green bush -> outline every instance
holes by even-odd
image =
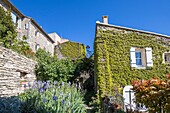
[[[83,100],[83,96],[79,90],[79,89],[76,88],[75,85],[71,85],[70,83],[66,83],[62,82],[63,83],[59,83],[53,82],[55,83],[50,83],[49,81],[45,82],[37,81],[39,82],[34,82],[34,85],[32,86],[28,85],[30,88],[23,93],[20,97],[23,102],[24,102],[23,107],[23,112],[32,113],[32,112],[45,113],[85,113],[86,111],[86,109]]]
[[[72,61],[68,59],[59,60],[54,56],[55,57],[51,56],[50,55],[50,54],[41,49],[40,49],[36,52],[36,56],[37,58],[38,64],[35,70],[37,78],[37,79],[45,81],[45,80],[49,80],[64,81],[68,81],[72,76],[73,78],[74,74],[76,66],[73,62],[74,61]]]
[[[21,112],[21,108],[22,104],[20,100],[16,97],[1,97],[0,100],[0,113],[20,113]]]

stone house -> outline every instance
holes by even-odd
[[[95,71],[95,84],[98,90],[101,95],[109,95],[113,90],[114,84],[118,84],[117,86],[121,87],[121,88],[127,85],[130,85],[133,80],[138,79],[148,79],[156,76],[159,78],[165,78],[166,74],[170,74],[170,36],[159,34],[157,33],[140,30],[125,27],[108,24],[108,16],[103,16],[103,22],[96,21],[96,30],[94,47]]]
[[[5,10],[11,10],[11,14],[13,22],[17,25],[17,29],[16,29],[18,34],[18,38],[21,39],[25,35],[28,39],[26,40],[28,43],[33,52],[36,52],[37,49],[40,48],[44,49],[52,55],[54,55],[54,41],[43,29],[35,20],[31,18],[26,16],[19,11],[9,0],[0,0],[0,5],[2,8],[3,6]]]
[[[55,42],[54,45],[55,46],[63,43],[69,41],[68,39],[61,38],[55,31],[54,33],[50,33],[48,34],[54,41]]]

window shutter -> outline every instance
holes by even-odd
[[[153,66],[152,53],[152,48],[147,48],[149,47],[145,48],[146,52],[146,60],[147,62],[146,63],[148,67],[152,67]]]
[[[135,47],[131,47],[130,52],[130,59],[131,67],[136,67],[136,60],[135,51]]]

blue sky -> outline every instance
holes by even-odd
[[[109,23],[111,24],[128,27],[143,30],[155,32],[167,35],[170,35],[170,0],[10,0],[22,13],[35,19],[39,25],[43,27],[43,28],[47,33],[56,32],[61,36],[70,40],[73,41],[82,43],[86,45],[90,45],[92,51],[94,42],[95,32],[95,24],[97,20],[102,21],[102,15],[109,15]]]

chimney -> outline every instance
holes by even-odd
[[[108,24],[108,16],[102,16],[103,23]]]

